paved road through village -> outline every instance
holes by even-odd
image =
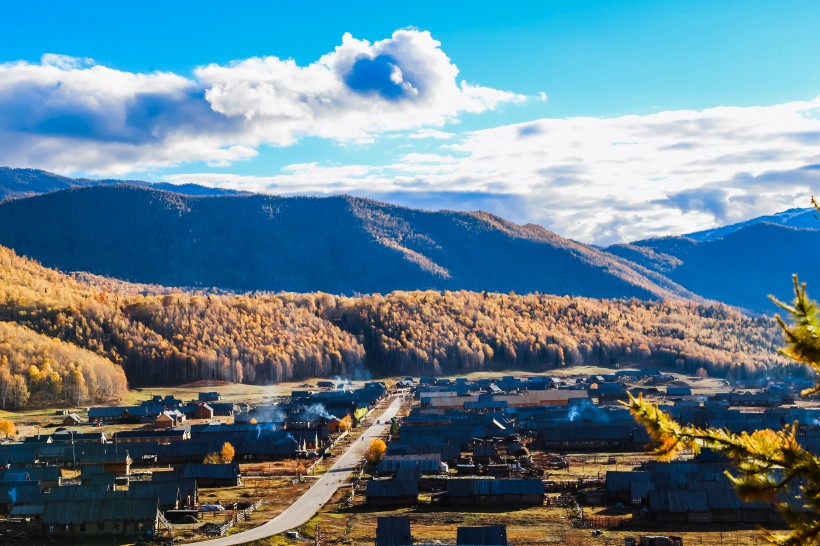
[[[382,423],[372,425],[362,435],[363,440],[354,442],[312,487],[283,512],[261,526],[234,535],[189,544],[216,546],[232,546],[266,538],[297,527],[309,521],[346,481],[351,472],[356,468],[371,440],[380,436],[389,424],[389,420],[396,415],[401,405],[401,397],[396,397],[387,409],[378,418]]]

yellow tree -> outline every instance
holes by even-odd
[[[8,438],[12,436],[16,433],[16,428],[13,421],[4,419],[5,420],[0,420],[0,433],[3,433],[5,438]]]
[[[378,463],[386,451],[386,443],[382,440],[377,438],[371,441],[365,454],[365,458],[369,463],[374,464]]]
[[[220,458],[222,463],[230,463],[233,461],[235,454],[235,450],[233,446],[229,442],[225,442],[222,447],[220,454]]]

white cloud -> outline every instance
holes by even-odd
[[[376,133],[442,125],[464,112],[481,112],[493,109],[506,102],[522,102],[523,96],[457,81],[458,70],[427,31],[398,30],[391,38],[372,43],[345,35],[340,46],[306,67],[299,67],[293,61],[270,57],[249,59],[226,66],[210,65],[196,70],[197,79],[207,88],[206,98],[215,110],[228,116],[241,117],[253,122],[254,136],[259,141],[287,144],[306,134],[344,141],[370,141]]]
[[[16,62],[0,64],[0,164],[35,166],[65,172],[82,171],[103,174],[115,174],[194,161],[223,165],[254,156],[260,144],[289,145],[308,135],[337,140],[367,142],[386,132],[426,129],[440,126],[466,112],[483,112],[504,103],[524,101],[524,96],[457,81],[458,70],[428,32],[401,29],[387,39],[372,43],[345,35],[340,46],[310,65],[300,67],[293,60],[259,56],[225,65],[209,65],[197,68],[192,77],[162,72],[144,74],[121,71],[94,64],[94,60],[54,54],[44,55],[39,64]]]
[[[375,196],[394,196],[409,204],[421,202],[412,195],[423,196],[424,205],[429,207],[438,193],[447,207],[458,202],[457,195],[464,195],[465,208],[483,202],[494,212],[512,212],[514,221],[539,223],[563,235],[589,242],[603,244],[698,230],[796,206],[807,207],[810,194],[820,191],[820,97],[812,100],[762,107],[726,107],[607,118],[544,119],[469,133],[440,145],[437,153],[404,153],[392,164],[371,166],[357,165],[354,170],[311,163],[309,170],[291,169],[254,186],[256,191],[325,193],[338,191]],[[202,181],[201,175],[182,175],[177,181]],[[320,181],[331,183],[324,189]]]
[[[470,189],[482,189],[531,197],[531,216],[563,234],[589,241],[604,243],[661,234],[680,233],[796,205],[805,206],[813,185],[820,181],[820,171],[812,170],[800,177],[794,174],[808,165],[820,164],[820,139],[820,98],[765,107],[722,107],[696,111],[669,111],[651,115],[597,118],[546,119],[475,132],[449,149],[465,155],[459,165],[459,177],[469,179]],[[639,210],[641,219],[637,224],[630,214]],[[782,173],[778,178],[766,173]]]

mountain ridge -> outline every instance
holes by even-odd
[[[716,239],[700,241],[686,237],[668,237],[648,239],[625,245],[613,245],[605,250],[657,272],[684,286],[703,297],[747,309],[759,311],[772,311],[776,308],[768,299],[769,293],[783,301],[791,301],[793,296],[790,278],[794,273],[811,287],[820,285],[820,276],[816,273],[820,267],[820,255],[805,250],[820,246],[820,230],[794,227],[766,222],[757,222]]]
[[[697,297],[685,289],[656,275],[650,268],[634,266],[623,259],[560,236],[539,227],[517,225],[485,212],[423,211],[350,196],[312,197],[284,197],[256,194],[210,197],[195,197],[126,185],[111,185],[73,189],[0,203],[0,243],[63,271],[84,271],[140,283],[176,286],[215,287],[239,291],[328,292],[342,294],[369,293],[416,289],[539,292],[597,297]]]
[[[115,185],[124,183],[136,186],[170,191],[187,195],[235,195],[247,193],[231,189],[213,188],[191,183],[177,185],[166,182],[150,182],[138,180],[72,178],[37,169],[25,169],[6,167],[0,167],[0,202],[5,200],[31,197],[64,190],[107,185]]]
[[[770,215],[765,215],[753,218],[745,221],[700,231],[684,234],[683,237],[701,241],[709,241],[717,239],[759,223],[771,223],[788,227],[812,229],[820,229],[820,222],[818,222],[817,211],[813,208],[793,208]]]
[[[813,209],[794,209],[706,231],[621,244],[602,249],[565,238],[536,224],[519,225],[486,211],[421,210],[349,195],[291,197],[213,190],[196,185],[174,186],[125,181],[73,179],[35,170],[0,168],[0,189],[5,177],[19,181],[18,194],[28,178],[51,180],[52,186],[37,186],[46,193],[0,202],[0,242],[57,269],[164,287],[177,286],[233,292],[320,291],[339,294],[388,293],[395,290],[461,290],[528,293],[538,292],[604,298],[660,298],[715,299],[752,312],[771,312],[775,308],[765,297],[770,291],[783,300],[790,300],[788,278],[794,273],[816,286],[817,259],[800,251],[820,242]]]

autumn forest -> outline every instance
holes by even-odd
[[[33,404],[77,404],[117,399],[130,386],[183,384],[205,379],[264,384],[309,377],[463,373],[493,369],[541,370],[584,363],[608,366],[620,363],[671,367],[688,373],[702,368],[711,375],[751,376],[759,372],[793,372],[775,350],[783,343],[773,318],[748,316],[722,304],[679,300],[595,299],[534,294],[524,295],[461,291],[413,291],[351,297],[324,294],[266,293],[242,295],[178,291],[156,286],[136,285],[91,275],[65,275],[0,247],[0,408],[18,408]]]

